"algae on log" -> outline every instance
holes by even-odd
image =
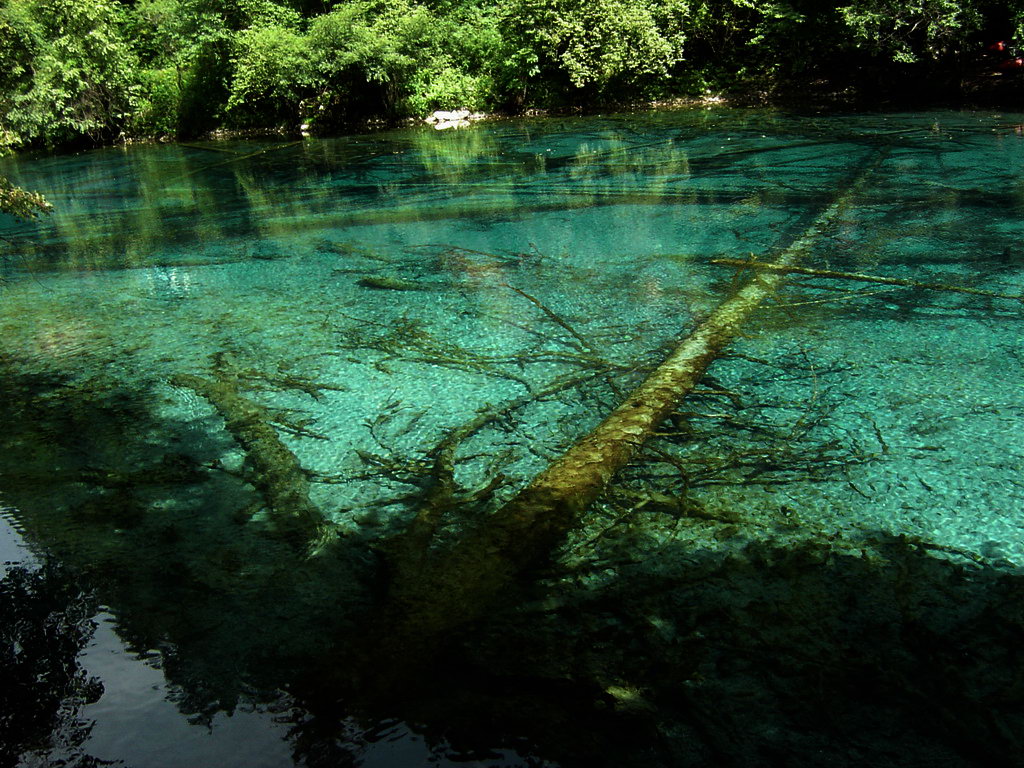
[[[252,467],[250,482],[263,497],[274,531],[297,549],[310,553],[318,551],[337,532],[309,497],[310,487],[309,479],[295,456],[281,441],[270,422],[270,413],[266,408],[242,396],[234,378],[217,369],[213,381],[189,374],[179,374],[170,379],[173,385],[190,389],[208,401],[225,421],[225,427],[240,445]]]
[[[695,386],[707,368],[736,336],[747,317],[776,291],[785,278],[783,273],[758,272],[682,341],[663,362],[605,420],[564,453],[514,497],[448,549],[414,557],[407,551],[393,561],[388,605],[379,628],[378,647],[394,660],[429,654],[447,632],[480,616],[517,574],[544,559],[597,498],[615,474],[631,460],[643,444]],[[864,163],[857,174],[817,218],[773,263],[782,267],[791,266],[809,253],[816,243],[838,221],[886,153],[881,149]]]

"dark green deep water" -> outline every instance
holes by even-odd
[[[672,766],[1024,766],[1024,587],[1024,449],[1020,299],[793,276],[636,463],[624,472],[552,558],[384,696],[366,691],[367,641],[388,582],[380,545],[405,527],[426,489],[431,448],[476,414],[575,376],[581,382],[521,407],[460,446],[455,480],[468,491],[489,488],[475,507],[451,510],[448,536],[487,515],[595,423],[746,276],[712,258],[770,258],[800,236],[849,181],[869,169],[857,195],[816,242],[804,265],[1019,296],[1024,294],[1024,114],[956,113],[816,116],[719,109],[485,124],[451,133],[417,129],[338,139],[132,147],[2,162],[0,172],[51,200],[56,213],[29,223],[0,219],[0,556],[0,765],[239,766],[601,765]],[[312,507],[347,533],[337,552],[303,563],[269,529],[261,467],[187,376],[228,377],[301,466]]]

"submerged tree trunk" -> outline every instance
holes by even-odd
[[[448,549],[428,554],[422,541],[419,556],[394,559],[388,606],[379,643],[396,659],[430,651],[446,632],[479,616],[518,573],[547,557],[619,470],[623,468],[699,380],[707,368],[736,336],[743,322],[786,279],[783,272],[759,272],[704,320],[604,421],[565,452],[512,499]],[[872,157],[825,211],[773,263],[781,267],[791,266],[808,254],[818,240],[837,223],[882,157],[881,151]]]
[[[744,269],[764,270],[780,274],[796,274],[814,277],[875,283],[900,287],[908,287],[941,292],[952,292],[985,297],[1024,301],[1024,295],[1009,294],[950,284],[930,283],[898,278],[886,277],[796,266],[789,264],[760,262],[753,259],[747,260],[723,258],[711,259],[711,264],[736,267]]]
[[[333,529],[310,498],[310,482],[294,454],[282,442],[272,426],[268,410],[240,394],[237,381],[218,367],[212,380],[188,374],[180,374],[172,378],[171,383],[176,386],[191,389],[210,403],[224,420],[226,429],[236,440],[245,453],[252,470],[250,478],[253,485],[263,498],[271,525],[275,533],[300,552],[316,552],[333,534]]]

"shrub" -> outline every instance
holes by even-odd
[[[181,78],[180,72],[174,67],[167,67],[160,69],[144,70],[140,75],[141,93],[138,109],[132,120],[131,128],[133,135],[155,137],[176,135],[179,127],[179,109],[182,97]]]
[[[578,91],[605,93],[615,86],[626,84],[639,87],[667,76],[671,67],[681,60],[690,6],[685,0],[656,0],[652,2],[637,0],[504,0],[500,9],[513,67],[508,82],[530,82],[553,80]]]
[[[303,99],[311,93],[314,81],[308,41],[304,36],[290,29],[278,26],[263,26],[248,29],[238,34],[234,39],[233,73],[227,105],[228,115],[236,124],[266,124],[270,122],[297,122],[299,118],[299,106]]]
[[[469,6],[442,17],[420,4],[397,2],[388,4],[349,3],[311,21],[309,39],[320,94],[317,106],[337,112],[351,111],[350,107],[396,115],[423,114],[436,108],[483,108],[493,101],[495,61],[502,55],[502,41],[495,14]]]

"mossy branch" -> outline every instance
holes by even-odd
[[[930,283],[898,278],[876,276],[870,275],[804,267],[788,264],[761,262],[754,259],[747,260],[724,258],[711,259],[711,264],[737,267],[781,274],[797,274],[823,278],[856,281],[917,288],[934,291],[951,292],[1012,300],[1024,302],[1024,294],[1014,295],[948,284]]]
[[[314,552],[334,534],[334,530],[310,498],[310,481],[293,452],[284,445],[271,425],[274,416],[271,411],[241,395],[236,379],[217,370],[213,380],[189,374],[178,374],[171,379],[172,385],[190,389],[210,403],[224,420],[226,428],[244,451],[252,469],[249,480],[263,498],[272,524],[276,532],[297,548]]]

